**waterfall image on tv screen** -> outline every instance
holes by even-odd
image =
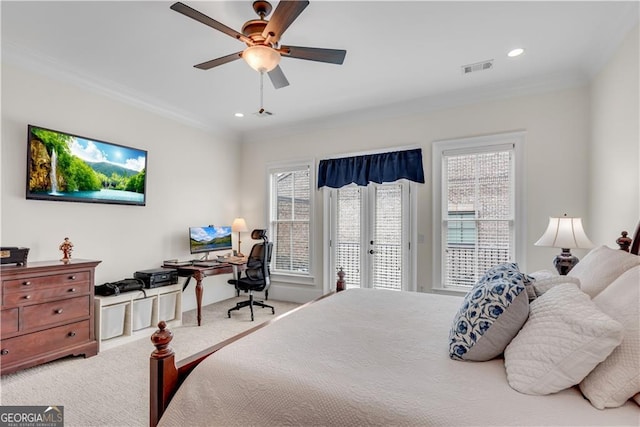
[[[75,135],[29,125],[28,130],[27,172],[26,195],[27,199],[35,199],[137,205],[145,206],[147,151],[82,137]]]
[[[189,227],[190,243],[190,249],[191,253],[198,253],[231,249],[232,245],[231,226],[206,226],[202,227]]]

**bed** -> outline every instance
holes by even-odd
[[[637,351],[638,296],[637,274],[640,270],[640,258],[617,250],[598,248],[584,258],[584,266],[568,284],[558,277],[546,277],[546,283],[556,282],[538,298],[539,303],[531,303],[531,314],[503,353],[486,361],[459,361],[449,354],[453,316],[461,310],[463,297],[366,289],[351,289],[324,297],[190,357],[176,364],[170,345],[171,333],[162,322],[152,339],[156,349],[151,356],[151,426],[310,425],[418,425],[423,426],[488,425],[640,425],[640,404],[627,395],[616,408],[597,409],[585,396],[583,390],[594,387],[597,395],[601,387],[597,381],[588,383],[590,376],[558,391],[538,395],[516,391],[531,372],[540,371],[539,360],[517,359],[530,353],[529,347],[516,348],[538,318],[534,313],[535,304],[541,307],[544,296],[560,290],[579,292],[587,304],[594,306],[596,301],[572,284],[581,274],[585,284],[595,277],[587,268],[603,263],[597,256],[624,258],[625,267],[609,274],[607,267],[599,268],[612,283],[596,293],[612,294],[609,288],[635,291],[634,311],[627,318],[626,331],[612,319],[594,309],[608,320],[596,319],[598,327],[604,323],[618,329],[608,334],[615,340],[590,370],[595,371],[621,353],[626,357],[626,371],[602,371],[605,380],[617,387],[619,373],[630,382],[623,393],[640,386],[640,377],[628,378],[629,369],[640,372],[640,357]],[[592,355],[591,345],[584,358],[571,349],[569,372]],[[630,252],[637,255],[640,238],[640,223],[634,237]],[[553,374],[547,382],[557,382],[562,375]],[[573,345],[566,340],[558,347],[566,349]],[[636,326],[629,326],[628,319],[635,319]],[[571,323],[562,317],[563,324]]]

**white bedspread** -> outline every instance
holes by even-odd
[[[440,426],[562,425],[581,426],[640,425],[640,407],[631,401],[616,409],[596,410],[575,387],[553,395],[535,396],[521,394],[509,387],[502,358],[486,362],[458,362],[448,358],[448,335],[452,320],[461,302],[459,297],[380,290],[355,289],[342,292],[313,304],[225,348],[202,362],[181,387],[161,420],[160,426],[251,426],[274,425],[330,426],[393,425]]]

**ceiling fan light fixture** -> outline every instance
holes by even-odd
[[[270,47],[263,45],[255,45],[246,48],[242,53],[242,57],[249,66],[260,73],[269,72],[278,66],[281,58],[280,53]]]

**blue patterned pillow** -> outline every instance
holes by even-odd
[[[460,309],[454,319],[449,342],[449,353],[451,358],[455,360],[487,361],[501,354],[526,321],[529,311],[529,299],[524,287],[530,282],[530,278],[517,270],[517,264],[503,264],[487,271],[484,275],[466,296]]]
[[[521,272],[517,263],[505,263],[493,267],[486,271],[485,273],[474,286],[474,288],[484,283],[489,280],[496,280],[501,277],[509,279],[517,279],[522,280],[522,282],[525,286],[528,296],[530,302],[538,297],[537,296],[533,285],[536,279]]]

